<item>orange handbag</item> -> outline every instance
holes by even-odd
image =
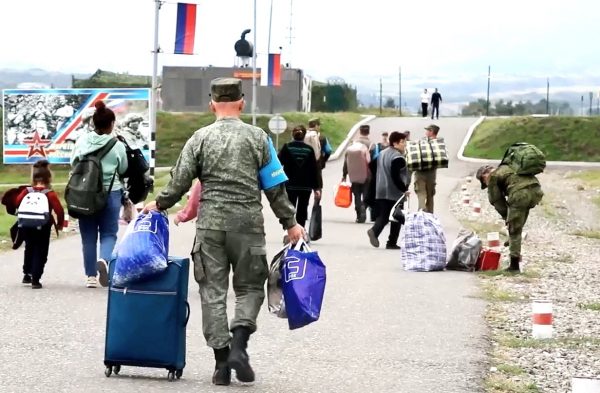
[[[337,188],[335,195],[335,205],[339,207],[346,208],[350,207],[352,203],[352,198],[351,185],[348,183],[340,183]]]

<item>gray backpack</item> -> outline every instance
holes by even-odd
[[[83,216],[91,216],[103,210],[115,179],[116,169],[109,187],[107,191],[103,184],[103,173],[101,160],[117,143],[117,139],[111,139],[104,147],[96,151],[86,155],[76,162],[65,190],[65,200],[67,204],[69,215],[75,218],[79,218]]]

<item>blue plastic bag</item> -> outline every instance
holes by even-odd
[[[283,273],[281,278],[282,289],[289,327],[291,330],[300,328],[318,320],[319,319],[324,295],[326,280],[326,268],[316,252],[312,252],[302,240],[294,249],[289,249],[286,254],[283,261]]]
[[[114,284],[121,286],[145,280],[163,272],[167,269],[169,242],[169,236],[168,219],[165,214],[155,211],[151,211],[146,214],[139,214],[134,222],[130,223],[125,235],[117,250],[116,264],[112,279]]]
[[[289,180],[285,173],[284,169],[279,160],[271,139],[268,138],[269,151],[270,155],[270,161],[263,167],[259,171],[259,176],[260,186],[261,190],[267,190]]]

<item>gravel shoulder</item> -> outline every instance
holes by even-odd
[[[531,211],[526,227],[527,237],[523,244],[523,275],[506,275],[499,272],[479,274],[482,286],[482,296],[489,302],[486,313],[491,342],[489,371],[486,380],[486,392],[570,392],[572,377],[598,378],[600,374],[600,327],[597,323],[600,311],[600,225],[600,189],[574,176],[580,172],[552,170],[539,176],[545,195],[541,204]],[[478,182],[465,183],[473,201],[482,203],[482,216],[474,220],[471,213],[472,207],[463,205],[460,189],[452,195],[451,209],[463,225],[474,229],[485,242],[487,232],[502,230],[498,215],[487,201],[486,192],[479,189]],[[548,340],[536,340],[532,339],[531,304],[533,299],[551,300],[553,304],[554,336]],[[503,250],[503,263],[508,264],[508,250]]]

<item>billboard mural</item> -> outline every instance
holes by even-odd
[[[123,136],[132,148],[140,148],[148,160],[150,156],[150,89],[58,89],[36,90],[9,90],[3,90],[3,163],[8,164],[28,164],[43,158],[54,164],[68,164],[76,141],[81,135],[94,130],[92,119],[95,110],[94,103],[102,99],[115,113],[116,119],[113,134]]]

